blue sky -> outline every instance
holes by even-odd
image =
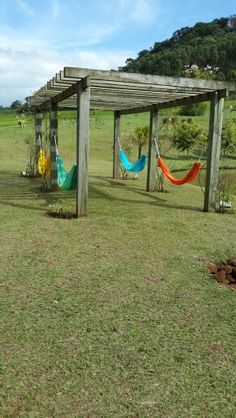
[[[14,99],[23,99],[41,86],[65,65],[90,68],[111,69],[123,65],[128,57],[135,58],[138,52],[143,49],[148,49],[157,41],[161,41],[171,36],[174,31],[182,27],[194,25],[198,21],[208,22],[216,18],[229,16],[236,13],[236,0],[179,0],[48,0],[0,0],[0,105],[9,105]]]

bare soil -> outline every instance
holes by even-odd
[[[236,290],[236,257],[231,257],[226,260],[227,261],[214,263],[212,262],[208,262],[208,270],[216,281],[234,290]]]

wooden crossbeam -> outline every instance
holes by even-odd
[[[149,84],[152,83],[156,85],[172,86],[181,87],[195,87],[200,89],[205,88],[208,90],[215,90],[227,89],[230,91],[236,91],[236,82],[230,82],[210,80],[194,79],[179,77],[162,76],[132,73],[121,72],[117,71],[111,71],[88,69],[82,69],[74,67],[64,67],[64,78],[83,78],[89,75],[91,79],[95,78],[95,79],[125,82],[132,82]]]
[[[202,102],[210,100],[214,94],[214,92],[210,92],[208,93],[200,94],[195,96],[185,97],[171,101],[168,101],[160,103],[156,103],[156,108],[161,109],[170,108],[178,106],[180,106]],[[119,112],[123,115],[126,114],[141,113],[146,112],[150,110],[150,106],[143,106],[139,107],[130,109],[124,109]],[[219,90],[220,97],[226,97],[228,91],[224,90]]]
[[[211,94],[217,91],[226,91],[236,90],[236,84],[222,81],[190,79],[130,73],[124,73],[116,71],[110,71],[65,67],[63,71],[58,72],[45,86],[37,91],[34,95],[27,99],[29,104],[40,109],[49,109],[52,104],[62,107],[76,108],[76,101],[75,96],[77,83],[90,75],[90,108],[97,109],[120,110],[121,114],[129,114],[150,111],[151,106],[155,105],[160,109],[211,100]],[[227,93],[223,93],[225,98]]]
[[[45,102],[38,105],[41,110],[45,110],[49,109],[53,106],[55,106],[59,103],[63,101],[76,94],[77,94],[78,89],[78,85],[82,88],[86,89],[89,85],[89,77],[84,77],[86,78],[81,80],[81,81],[71,85],[71,86],[57,94],[52,93],[52,98],[47,98],[49,99]]]

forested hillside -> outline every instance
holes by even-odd
[[[208,23],[199,22],[192,27],[185,27],[178,30],[173,34],[171,38],[161,42],[156,42],[152,48],[140,51],[136,59],[128,58],[125,66],[119,69],[123,71],[176,76],[184,76],[188,70],[192,65],[196,65],[201,69],[207,68],[212,70],[214,79],[224,79],[231,80],[236,79],[236,15],[226,18],[220,18]]]

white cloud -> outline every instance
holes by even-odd
[[[76,50],[72,52],[59,52],[53,49],[37,44],[37,48],[33,48],[31,43],[27,46],[26,39],[19,40],[14,49],[9,40],[6,43],[12,47],[10,54],[7,50],[0,47],[0,71],[1,75],[0,82],[0,105],[10,105],[15,99],[24,100],[25,96],[30,96],[50,79],[65,66],[73,66],[100,69],[114,69],[123,64],[131,51],[121,51],[117,52],[106,50],[99,52],[88,50]]]
[[[1,4],[8,11],[4,15],[0,29],[0,105],[6,105],[17,99],[23,99],[44,84],[57,72],[65,66],[71,66],[106,69],[114,69],[123,65],[128,57],[134,55],[134,51],[126,50],[128,42],[126,31],[144,30],[158,16],[160,22],[161,11],[160,5],[163,0],[117,0],[115,8],[112,0],[90,0],[86,2],[82,0],[42,0],[35,2],[28,0],[14,0],[22,14],[20,21],[13,13],[11,19],[7,20],[11,10],[8,0],[0,0]],[[37,15],[32,6],[37,4]],[[122,47],[117,47],[120,43]]]

